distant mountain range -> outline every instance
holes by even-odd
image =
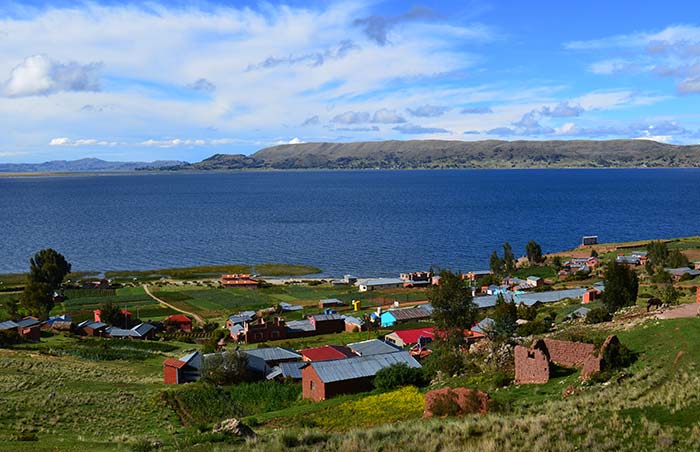
[[[159,169],[163,167],[167,167],[171,168],[180,165],[186,165],[188,162],[176,161],[134,162],[117,162],[107,161],[95,158],[85,158],[83,159],[70,161],[60,160],[38,163],[0,164],[0,173],[28,173],[45,172],[52,173],[65,172],[69,173],[78,172],[115,172],[136,171],[144,168]]]
[[[502,141],[494,140],[469,142],[463,141],[413,140],[346,143],[306,143],[274,146],[259,151],[249,156],[238,154],[216,154],[198,163],[161,167],[162,170],[188,170],[293,169],[370,169],[374,168],[397,169],[480,168],[648,167],[700,167],[700,145],[671,145],[649,140],[613,140],[603,141],[581,140],[537,141]]]

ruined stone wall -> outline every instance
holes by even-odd
[[[540,384],[545,383],[549,380],[550,368],[548,357],[543,351],[535,348],[532,349],[518,345],[514,349],[515,365],[515,384]]]
[[[545,344],[549,353],[550,360],[557,365],[565,367],[574,368],[583,367],[584,363],[589,356],[596,353],[596,347],[592,344],[577,342],[565,341],[550,339],[544,339]]]

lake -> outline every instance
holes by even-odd
[[[321,267],[326,275],[396,275],[402,271],[444,267],[463,270],[487,267],[489,254],[508,240],[518,255],[523,255],[526,242],[534,238],[546,252],[576,247],[583,235],[598,235],[601,241],[620,241],[693,235],[700,233],[700,169],[558,169],[552,170],[344,171],[267,172],[144,174],[62,177],[0,178],[0,273],[26,271],[31,254],[49,246],[64,254],[76,270],[142,269],[228,263],[298,263]]]

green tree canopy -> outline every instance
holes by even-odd
[[[528,261],[531,265],[542,262],[543,260],[542,248],[538,243],[532,240],[527,243],[526,248],[526,254]]]
[[[503,246],[503,259],[505,271],[509,274],[511,274],[515,271],[516,267],[516,261],[515,256],[513,252],[512,247],[509,242],[505,242]]]
[[[459,345],[463,340],[464,330],[469,329],[476,320],[477,308],[473,302],[470,288],[466,286],[460,276],[444,269],[440,274],[440,283],[436,286],[431,287],[428,297],[433,307],[433,318],[438,329],[445,332],[445,339],[454,346]]]
[[[605,289],[603,297],[603,302],[610,313],[614,312],[623,307],[635,304],[638,292],[638,279],[636,273],[626,265],[618,263],[613,260],[607,265],[605,279]]]
[[[659,241],[651,241],[647,246],[647,256],[650,262],[651,261],[653,265],[661,267],[661,266],[665,265],[669,252],[666,243]]]
[[[25,287],[20,299],[20,305],[28,314],[43,320],[48,318],[50,312],[53,308],[54,304],[53,295],[53,291],[49,284],[42,282],[29,281]]]
[[[63,255],[54,250],[50,249],[44,249],[35,254],[30,260],[30,267],[29,280],[35,282],[47,283],[51,289],[55,290],[59,289],[65,277],[71,270],[71,264],[67,262]]]
[[[240,383],[247,380],[249,376],[247,368],[247,357],[244,353],[237,351],[229,351],[231,352],[216,353],[208,356],[203,360],[203,364],[201,372],[201,379],[206,382],[218,385],[230,385]]]
[[[494,310],[493,317],[495,323],[494,328],[491,334],[492,339],[503,340],[510,338],[515,332],[517,328],[518,311],[514,302],[506,302],[502,294],[499,294],[496,301],[496,305]]]
[[[498,255],[497,251],[494,250],[490,257],[490,269],[494,275],[502,275],[504,268],[504,262]]]

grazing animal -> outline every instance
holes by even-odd
[[[649,312],[649,311],[652,306],[656,309],[658,309],[662,306],[663,302],[658,298],[650,298],[647,303],[647,312]]]

